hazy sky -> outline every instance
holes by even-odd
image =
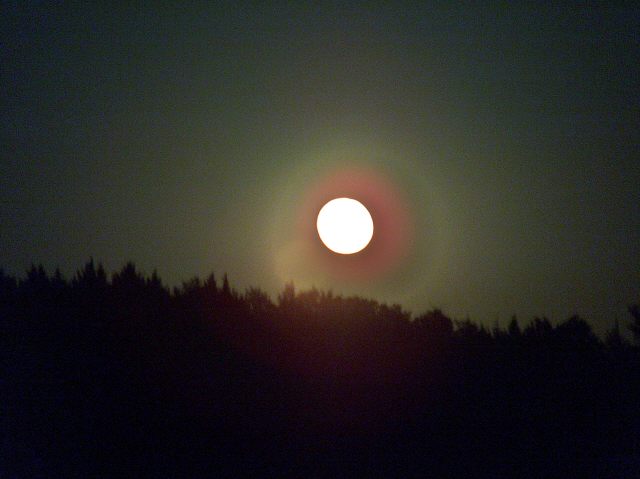
[[[524,319],[543,314],[560,321],[576,311],[593,322],[598,333],[625,316],[626,304],[640,301],[640,12],[632,3],[541,7],[537,2],[411,4],[395,2],[345,7],[333,3],[246,5],[203,2],[169,7],[163,3],[134,6],[6,2],[2,7],[0,53],[0,265],[11,274],[21,274],[33,261],[71,276],[91,255],[112,271],[131,258],[147,274],[155,268],[171,286],[194,275],[227,272],[238,290],[254,284],[275,294],[289,278],[302,287],[314,285],[400,303],[417,314],[435,305],[455,316],[505,324],[512,312]],[[311,196],[345,171],[361,171],[376,178],[407,217],[412,225],[396,260],[376,275],[343,276],[319,263],[314,236],[300,233],[300,217],[314,217]]]

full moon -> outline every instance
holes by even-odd
[[[320,238],[327,248],[337,253],[346,255],[356,253],[364,249],[372,239],[374,227],[372,217],[364,205],[355,199],[347,198],[336,198],[325,204],[321,209],[317,218],[317,228]]]

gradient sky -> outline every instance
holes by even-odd
[[[147,274],[155,268],[171,286],[194,275],[226,272],[239,291],[254,284],[274,295],[289,278],[302,288],[313,285],[399,303],[416,313],[437,306],[454,316],[505,324],[512,313],[526,320],[541,314],[559,321],[576,312],[589,319],[600,334],[617,318],[626,319],[626,305],[640,300],[640,10],[631,3],[539,6],[538,2],[400,3],[368,3],[346,8],[335,3],[246,5],[203,2],[172,7],[162,3],[133,6],[4,2],[0,23],[0,266],[20,276],[33,261],[71,276],[91,255],[112,272],[131,258]],[[403,205],[414,226],[403,259],[382,274],[368,278],[337,277],[303,256],[308,238],[295,230],[309,195],[335,173],[354,167],[380,177]]]

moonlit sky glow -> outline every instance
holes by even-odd
[[[382,5],[201,3],[145,5],[37,2],[15,2],[3,6],[0,43],[0,266],[20,276],[33,262],[60,269],[69,278],[91,255],[112,272],[131,259],[147,274],[154,269],[172,286],[194,275],[227,274],[238,290],[257,285],[274,296],[289,279],[302,288],[315,286],[401,304],[416,313],[436,306],[455,317],[505,324],[514,312],[525,321],[538,314],[560,321],[577,312],[590,320],[599,334],[626,315],[626,305],[640,300],[640,84],[639,9],[630,2],[592,5],[509,3],[391,2]],[[361,253],[339,257],[320,245],[315,228],[317,213],[330,198],[357,198],[370,210],[376,230],[370,244]]]

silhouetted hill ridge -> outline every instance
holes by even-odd
[[[0,321],[2,344],[3,437],[0,470],[9,477],[136,476],[190,477],[246,476],[448,476],[453,475],[529,477],[554,475],[611,477],[637,471],[640,442],[640,347],[638,306],[630,306],[630,327],[636,342],[628,343],[615,325],[604,341],[594,335],[588,323],[577,315],[555,325],[545,318],[536,318],[522,327],[514,317],[506,329],[488,329],[467,320],[457,321],[436,309],[413,318],[399,306],[315,290],[298,291],[289,283],[274,302],[257,287],[238,294],[224,275],[221,286],[213,274],[204,280],[194,278],[170,290],[155,273],[145,277],[130,262],[110,277],[91,259],[70,281],[35,266],[20,280],[0,272]]]

